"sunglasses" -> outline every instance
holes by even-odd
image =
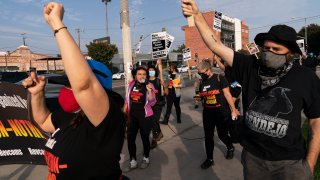
[[[200,76],[204,74],[209,70],[207,68],[205,71],[200,73],[199,71],[198,73]]]

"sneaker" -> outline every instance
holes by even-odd
[[[141,162],[140,169],[144,169],[148,167],[150,163],[149,158],[147,158],[143,157],[142,164]]]
[[[155,141],[160,141],[163,137],[163,136],[162,132],[159,132],[159,134],[158,132],[156,136],[154,136]]]
[[[234,148],[230,148],[232,149],[228,149],[226,155],[226,159],[233,159],[234,153]]]
[[[201,164],[201,168],[203,169],[207,169],[212,166],[214,165],[214,161],[211,159],[207,159]]]
[[[137,161],[133,159],[133,160],[130,161],[129,166],[128,166],[122,170],[124,171],[122,172],[130,172],[130,171],[135,169],[139,166],[138,165]]]
[[[152,141],[150,145],[150,148],[153,149],[156,147],[157,147],[157,141],[154,139],[152,139]]]

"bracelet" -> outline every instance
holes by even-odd
[[[54,30],[54,36],[56,36],[56,32],[57,34],[60,30],[65,28],[66,30],[67,28],[68,27],[64,26],[58,29]]]

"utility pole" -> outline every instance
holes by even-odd
[[[122,31],[122,36],[123,52],[124,64],[125,80],[125,89],[127,93],[128,91],[128,84],[131,80],[132,78],[131,71],[133,67],[132,64],[132,52],[131,45],[130,26],[129,15],[128,0],[121,0],[120,3],[120,17],[121,21],[120,24]]]
[[[79,28],[76,28],[75,30],[77,34],[78,38],[78,46],[80,49],[80,32],[81,32]]]
[[[307,17],[304,18],[305,22],[305,51],[307,54],[307,46],[308,48],[307,41]]]

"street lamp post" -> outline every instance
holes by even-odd
[[[134,54],[136,49],[135,38],[135,32],[136,24],[140,21],[145,19],[144,16],[143,18],[139,18],[139,19],[134,21],[133,34],[133,42]]]
[[[111,0],[102,0],[103,3],[105,3],[106,9],[106,26],[107,38],[109,36],[108,31],[108,12],[107,5],[110,1],[111,3]]]
[[[144,20],[146,18],[142,17],[144,18],[139,18],[139,19],[134,21],[133,32],[133,57],[132,62],[133,60],[132,64],[134,65],[135,64],[136,56],[136,50],[135,35],[135,30],[136,24],[140,21]]]

